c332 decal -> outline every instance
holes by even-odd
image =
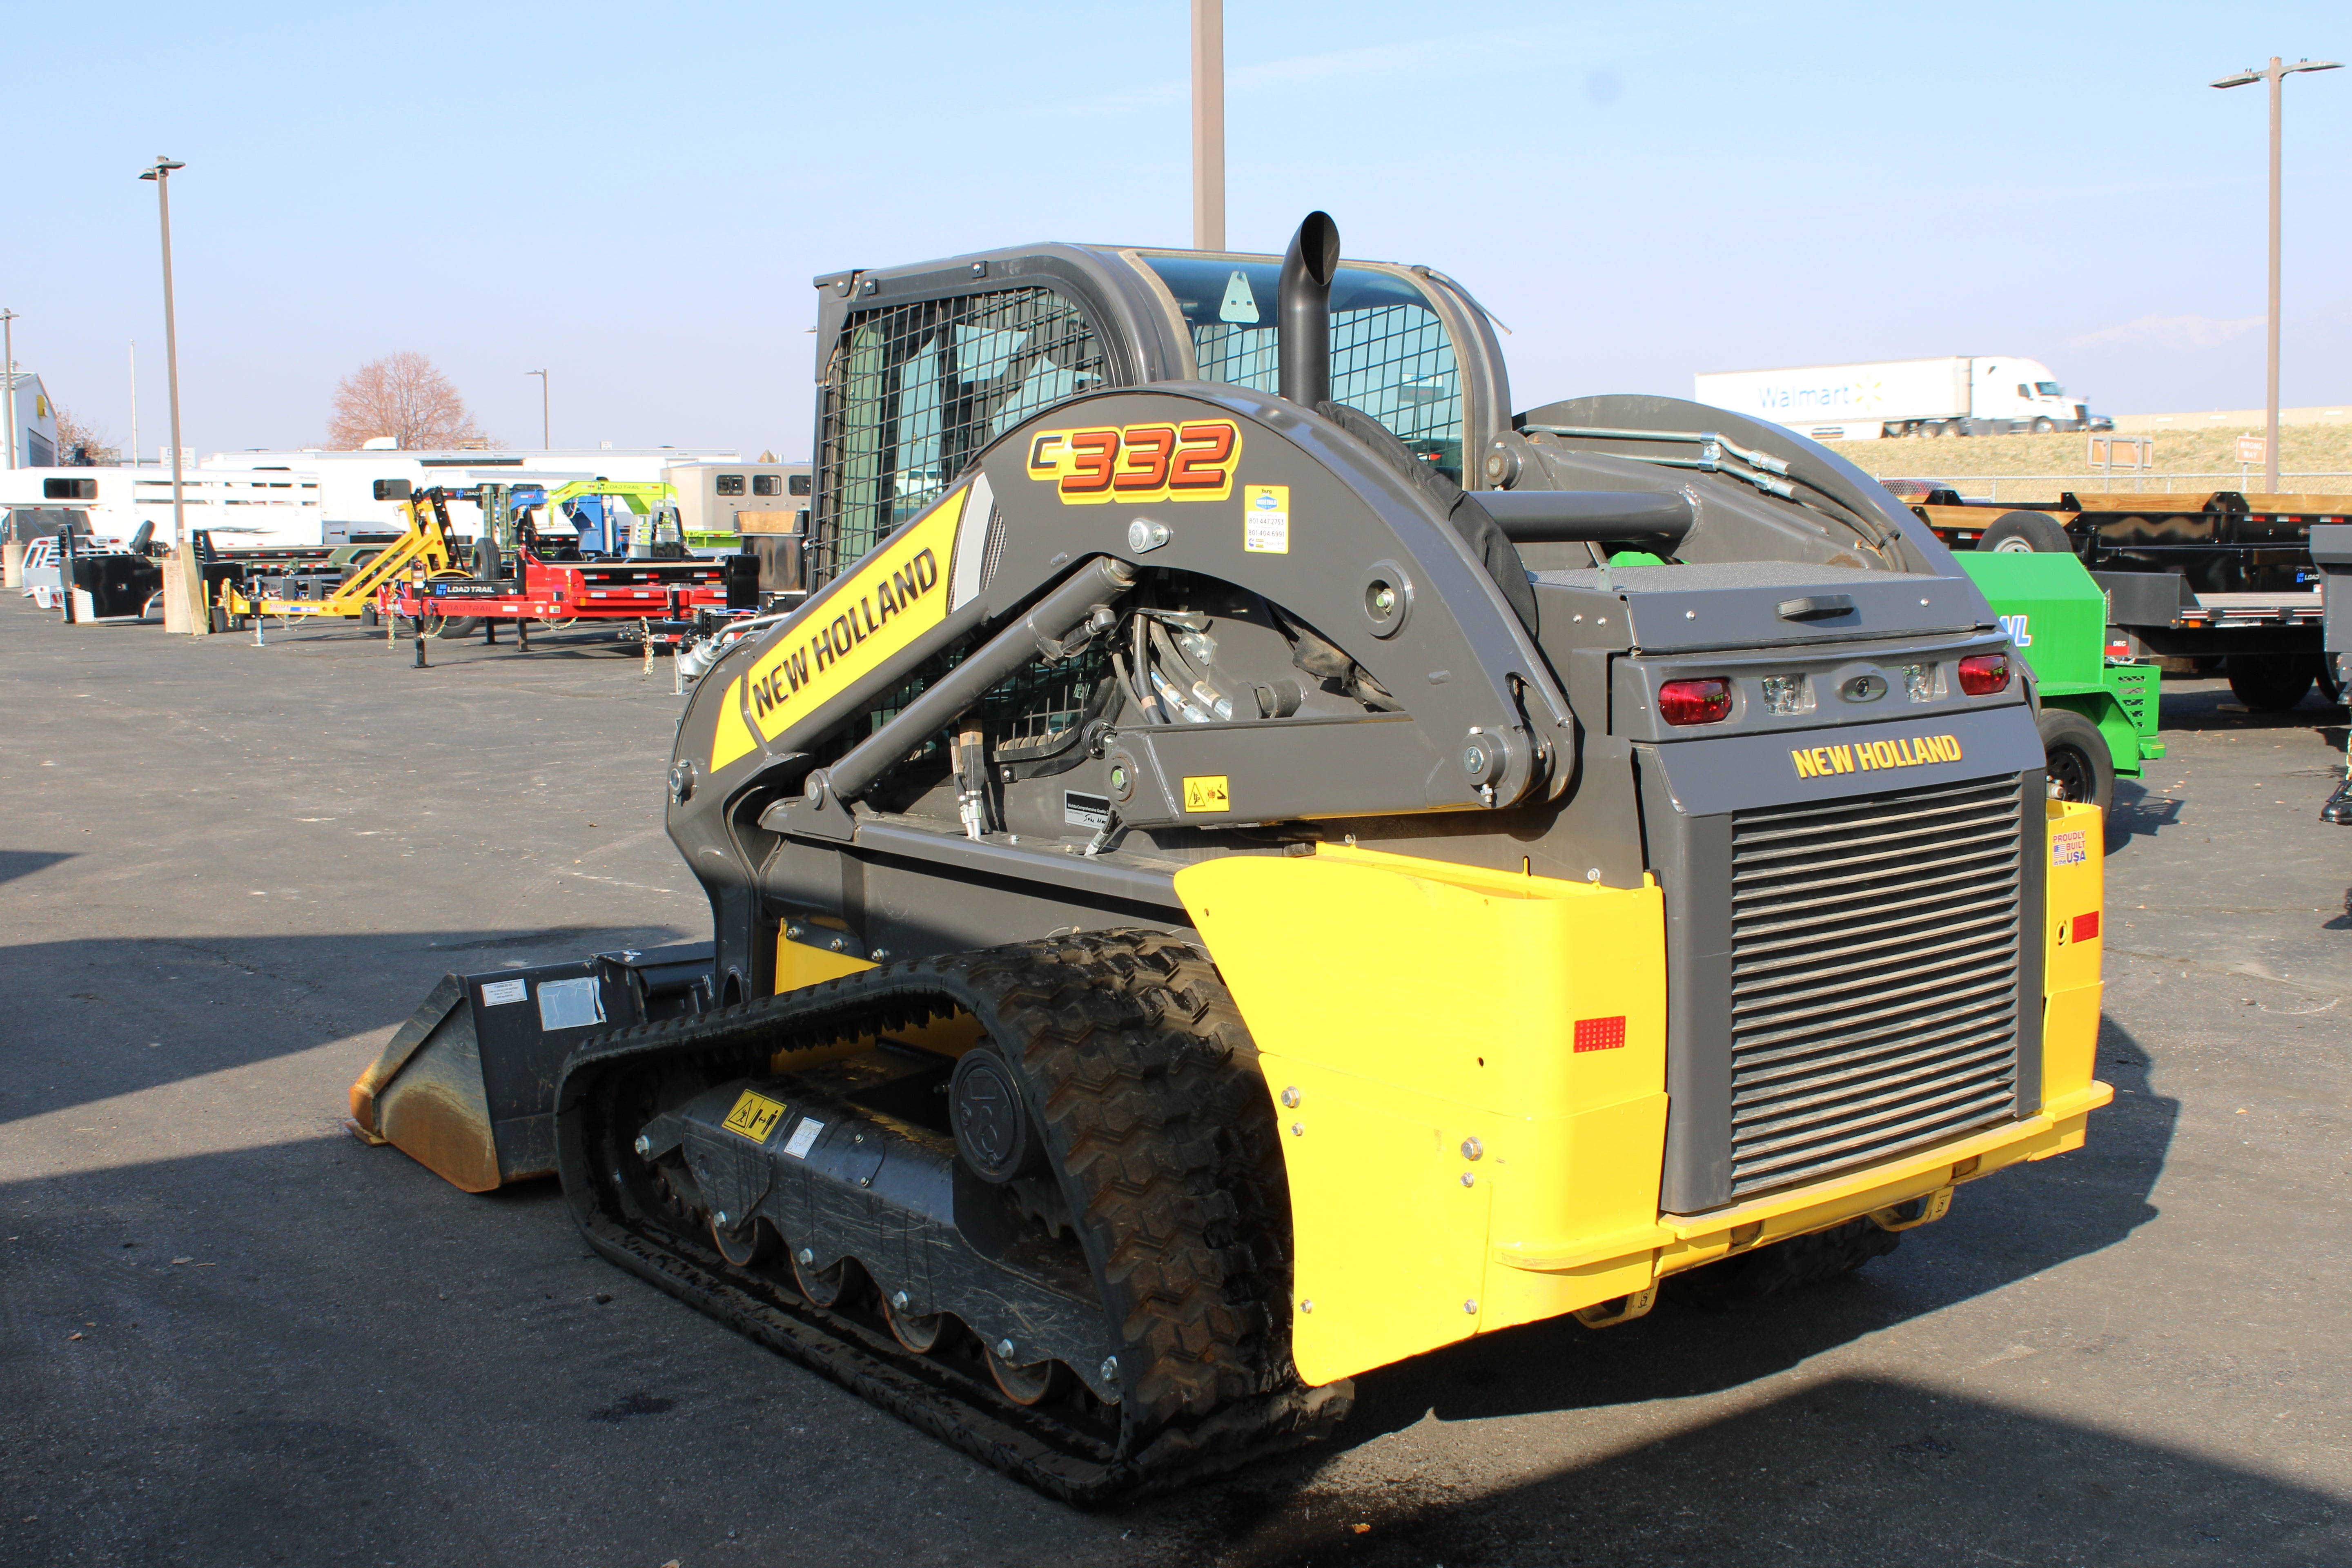
[[[1031,479],[1056,484],[1058,499],[1066,504],[1228,500],[1242,452],[1242,431],[1234,420],[1210,419],[1042,431],[1031,439],[1026,466]]]

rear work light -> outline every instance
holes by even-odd
[[[1731,715],[1733,701],[1729,680],[1718,678],[1668,680],[1660,687],[1658,696],[1660,713],[1667,723],[1678,726],[1709,724],[1721,721]]]
[[[2007,654],[1981,654],[1962,658],[1958,666],[1958,681],[1964,692],[1971,696],[1993,695],[2005,690],[2010,681],[2010,663]]]

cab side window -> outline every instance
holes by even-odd
[[[820,447],[815,463],[815,537],[811,582],[828,581],[947,490],[995,437],[1053,404],[1102,384],[1102,351],[1091,325],[1075,302],[1048,287],[1027,287],[874,308],[853,314],[834,348],[823,393]]]
[[[1378,419],[1413,450],[1459,481],[1464,419],[1458,362],[1443,323],[1416,287],[1389,273],[1342,266],[1335,277],[1330,298],[1331,397]],[[1156,255],[1142,258],[1175,296],[1190,330],[1202,378],[1273,392],[1278,390],[1276,308],[1279,265]]]

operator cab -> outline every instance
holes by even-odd
[[[1210,381],[1277,392],[1276,305],[1279,256],[1050,245],[890,268],[837,273],[817,279],[824,378],[807,580],[821,584],[938,499],[993,439],[1053,405],[1085,393],[1160,381]],[[1338,267],[1329,300],[1331,398],[1376,418],[1421,458],[1460,482],[1465,453],[1478,453],[1509,425],[1508,392],[1498,345],[1481,307],[1449,279],[1426,268],[1351,260]]]

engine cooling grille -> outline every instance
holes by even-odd
[[[2014,1115],[2018,1071],[2021,850],[2020,784],[2013,778],[1734,813],[1732,834],[1732,1194],[1799,1184]]]

